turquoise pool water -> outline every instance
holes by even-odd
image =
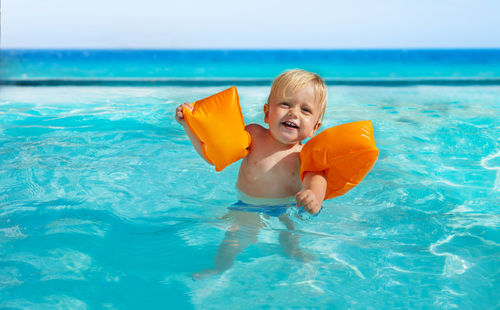
[[[497,309],[500,305],[500,219],[499,215],[500,167],[500,87],[442,87],[428,86],[406,87],[329,87],[330,101],[325,118],[324,128],[350,121],[372,119],[380,155],[378,162],[362,184],[344,196],[325,202],[321,215],[308,221],[295,220],[302,248],[314,256],[315,260],[306,264],[285,256],[278,242],[279,233],[287,228],[274,219],[269,219],[259,235],[259,241],[240,254],[233,267],[221,275],[194,282],[189,274],[211,266],[213,258],[229,224],[221,218],[236,200],[235,183],[238,163],[218,174],[198,157],[173,115],[176,105],[210,95],[225,87],[4,87],[0,88],[0,309],[83,309],[236,308],[407,309]],[[262,107],[269,90],[267,86],[238,87],[245,121],[262,123]]]

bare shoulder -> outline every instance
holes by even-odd
[[[255,134],[259,134],[263,133],[267,131],[267,129],[262,126],[258,124],[248,124],[250,125],[246,125],[245,130],[249,132],[252,136]]]
[[[254,150],[257,145],[261,145],[261,142],[267,131],[267,129],[262,126],[258,124],[250,124],[245,127],[245,129],[249,134],[250,132],[251,139],[251,143],[250,150]]]
[[[248,133],[249,132],[253,141],[259,140],[267,133],[268,129],[267,129],[262,126],[258,124],[250,124],[245,127],[245,129]]]

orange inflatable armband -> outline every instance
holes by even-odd
[[[220,171],[230,164],[248,155],[248,149],[251,140],[250,135],[245,129],[244,119],[242,114],[236,87],[233,87],[211,96],[197,101],[193,103],[193,110],[183,109],[184,118],[191,131],[202,144],[202,152],[206,160],[215,165],[216,171]]]
[[[340,196],[346,193],[360,183],[374,165],[377,159],[379,152],[375,144],[372,125],[371,121],[359,121],[341,125],[327,129],[314,137],[304,145],[300,154],[301,164],[300,174],[302,181],[306,172],[324,172],[327,180],[327,187],[325,200]]]

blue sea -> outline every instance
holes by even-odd
[[[500,301],[500,50],[391,50],[279,51],[41,50],[1,50],[0,55],[0,309],[306,309],[499,309]],[[288,68],[301,68],[320,73],[328,83],[329,101],[322,129],[352,121],[372,119],[376,142],[380,150],[378,161],[362,183],[345,195],[325,202],[319,217],[295,218],[296,210],[288,210],[297,229],[289,230],[276,218],[265,219],[257,241],[238,256],[233,266],[221,274],[196,281],[189,275],[212,266],[218,248],[230,224],[223,216],[237,199],[235,184],[239,162],[218,173],[197,155],[179,124],[173,118],[178,104],[198,100],[233,85],[237,86],[245,122],[264,124],[262,111],[273,77]],[[301,247],[315,259],[306,263],[286,256],[278,239],[284,230],[299,239]]]

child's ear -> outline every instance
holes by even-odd
[[[320,127],[322,123],[319,120],[314,127],[312,132],[310,136],[308,136],[312,138],[315,134],[316,132]]]
[[[268,123],[269,119],[269,104],[267,103],[265,104],[264,105],[264,122],[267,123]]]

